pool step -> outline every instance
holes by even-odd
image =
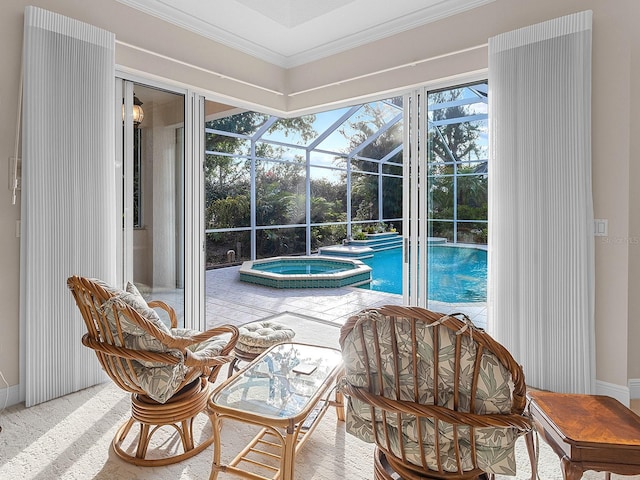
[[[340,257],[352,258],[360,260],[364,259],[371,258],[376,251],[382,251],[402,247],[402,237],[397,234],[378,234],[369,236],[374,238],[363,240],[352,240],[346,244],[321,247],[318,253],[322,255]],[[448,243],[447,239],[443,237],[428,237],[428,245],[438,245]]]
[[[372,240],[352,240],[348,245],[359,246],[365,246],[370,248],[376,251],[383,250],[391,248],[400,247],[402,244],[402,237],[396,237],[394,238],[388,238]]]
[[[371,258],[376,251],[381,251],[394,248],[398,248],[402,246],[402,237],[396,233],[387,233],[383,234],[370,234],[366,240],[352,240],[342,245],[336,245],[319,248],[319,253],[323,255],[361,259]]]
[[[348,245],[334,245],[332,246],[322,247],[318,250],[320,255],[338,257],[343,257],[356,259],[360,260],[373,257],[374,253],[374,249],[366,246]]]
[[[382,250],[396,247],[402,245],[402,237],[396,232],[384,232],[386,233],[372,234],[367,234],[366,239],[359,240],[353,239],[346,243],[351,246],[368,247],[374,250]]]

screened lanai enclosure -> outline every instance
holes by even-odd
[[[403,214],[403,176],[408,172],[405,166],[408,121],[404,106],[406,99],[400,96],[297,118],[282,118],[251,111],[238,111],[206,121],[205,190],[206,260],[208,268],[281,255],[310,255],[327,246],[343,244],[371,233],[388,231],[402,233],[408,220]],[[428,205],[424,206],[429,237],[450,243],[487,244],[487,82],[481,82],[427,93],[426,152]]]

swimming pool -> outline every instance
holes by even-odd
[[[486,301],[487,273],[487,253],[484,249],[469,247],[433,245],[429,247],[428,258],[429,276],[428,299],[449,303],[473,303]],[[389,293],[402,294],[402,248],[395,248],[390,250],[378,251],[370,258],[361,261],[372,268],[372,283],[359,287]]]

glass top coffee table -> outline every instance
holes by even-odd
[[[332,348],[295,343],[283,343],[270,348],[233,376],[214,389],[208,403],[212,417],[214,436],[214,458],[210,479],[215,480],[220,471],[231,472],[242,477],[254,479],[274,479],[293,480],[295,455],[313,431],[330,406],[336,406],[338,419],[344,420],[343,398],[336,388],[336,381],[342,370],[342,357],[340,351]],[[221,465],[221,455],[222,439],[221,422],[225,417],[261,427],[257,435],[228,465]],[[329,398],[335,390],[335,401]]]

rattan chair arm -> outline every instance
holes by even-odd
[[[119,357],[125,359],[140,361],[160,363],[168,365],[175,365],[184,360],[185,367],[211,367],[228,363],[233,360],[234,356],[225,354],[209,355],[205,355],[201,353],[195,353],[187,349],[184,350],[184,355],[179,355],[177,351],[173,353],[131,349],[117,346],[95,340],[89,334],[85,334],[82,338],[83,345],[105,354]],[[223,350],[224,351],[228,349],[228,343]]]
[[[169,305],[162,301],[158,300],[152,300],[146,303],[151,308],[160,308],[165,311],[168,315],[171,323],[171,328],[177,328],[177,316],[175,310]]]
[[[456,425],[466,425],[478,428],[489,427],[514,427],[521,433],[526,433],[532,429],[530,419],[523,415],[513,414],[478,414],[455,411],[436,405],[426,405],[408,401],[393,400],[382,396],[372,394],[362,387],[357,387],[345,382],[341,382],[341,392],[349,397],[356,398],[365,403],[394,414],[399,413],[413,415],[417,417],[432,417]]]
[[[160,363],[168,365],[175,365],[183,361],[182,356],[172,353],[155,352],[144,350],[137,350],[113,345],[96,340],[87,333],[82,336],[82,344],[96,351],[109,355],[116,356],[124,359],[140,361]]]
[[[171,340],[162,341],[172,348],[178,346],[182,349],[192,345],[197,344],[214,337],[226,334],[231,334],[231,335],[225,346],[219,354],[223,356],[229,354],[234,348],[239,336],[239,330],[234,325],[223,325],[205,331],[192,334],[186,334],[179,336],[173,336]]]
[[[198,352],[193,352],[189,350],[186,350],[185,361],[185,365],[189,367],[211,367],[225,364],[231,362],[235,358],[234,355],[204,355]]]

